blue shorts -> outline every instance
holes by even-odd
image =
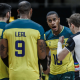
[[[4,79],[0,79],[1,80],[9,80],[9,78],[2,78]]]
[[[69,72],[67,72],[62,74],[54,75],[50,74],[49,76],[49,80],[74,80],[74,78],[75,76],[73,71]]]

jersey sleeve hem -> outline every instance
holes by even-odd
[[[71,52],[66,46],[65,48],[70,52]]]

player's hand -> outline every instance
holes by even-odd
[[[49,74],[50,70],[50,69],[49,65],[46,71],[44,71],[43,70],[44,74]]]
[[[60,36],[62,37],[59,37],[59,42],[63,43],[64,41],[64,36]]]

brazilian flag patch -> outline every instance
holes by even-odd
[[[65,45],[66,47],[70,45],[68,44],[67,42]]]

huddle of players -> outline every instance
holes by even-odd
[[[60,18],[58,14],[54,11],[52,11],[48,12],[46,17],[48,26],[51,28],[51,29],[44,33],[44,30],[42,26],[38,24],[31,20],[30,20],[32,15],[32,11],[31,4],[27,1],[23,1],[19,3],[18,8],[18,14],[20,15],[20,19],[18,19],[8,24],[6,23],[9,19],[11,14],[11,6],[7,4],[3,3],[0,3],[0,36],[1,34],[0,49],[1,50],[0,53],[1,57],[0,58],[0,80],[35,80],[39,80],[39,75],[38,58],[40,63],[43,67],[43,72],[46,74],[50,73],[49,74],[49,80],[74,80],[74,77],[76,78],[75,79],[78,80],[77,77],[80,79],[79,76],[80,75],[76,76],[76,77],[75,76],[74,72],[75,71],[74,67],[74,63],[72,55],[69,51],[69,54],[61,61],[59,61],[57,55],[57,44],[60,36],[64,36],[64,41],[62,45],[62,47],[64,47],[68,38],[72,35],[73,35],[69,28],[66,27],[61,25],[60,22]],[[51,56],[50,71],[49,68],[47,65],[47,56],[49,52],[50,50],[51,52]],[[77,14],[78,15],[80,16],[80,14],[75,13],[74,18]],[[46,45],[45,47],[45,43],[46,41]],[[78,72],[77,74],[79,74],[79,70]],[[7,40],[7,41],[5,40],[6,38]],[[3,49],[1,48],[2,46],[3,48]],[[7,51],[8,48],[8,53]],[[8,69],[9,66],[9,71]],[[8,40],[8,44],[7,42]]]

